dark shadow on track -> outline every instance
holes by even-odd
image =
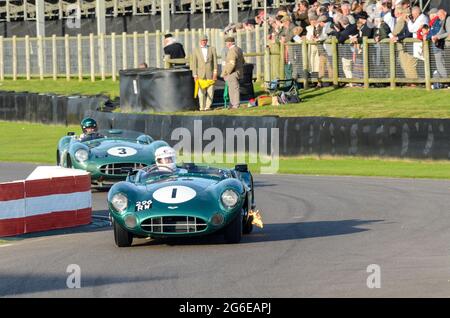
[[[0,273],[0,297],[11,296],[15,296],[23,294],[28,294],[42,292],[47,292],[63,290],[67,290],[68,288],[66,283],[70,274],[70,273],[65,274],[63,271],[63,274],[49,275],[36,273],[32,274]],[[177,275],[157,276],[153,276],[153,278],[149,272],[148,277],[138,276],[140,277],[115,275],[113,276],[104,275],[98,276],[91,276],[82,274],[80,282],[81,284],[80,288],[104,286],[115,284],[123,284],[158,281],[165,280],[176,279]]]
[[[345,235],[368,231],[369,229],[358,227],[385,220],[367,220],[349,219],[351,220],[327,221],[301,222],[293,223],[265,224],[263,229],[255,228],[253,232],[248,235],[244,235],[240,244],[247,244],[265,242],[293,240],[297,240],[309,238]],[[180,238],[171,238],[148,240],[136,240],[133,246],[138,247],[151,246],[164,244],[169,245],[207,245],[224,244],[224,240],[222,235],[217,234],[202,237]]]

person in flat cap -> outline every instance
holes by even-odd
[[[214,91],[214,84],[217,79],[218,73],[218,66],[216,48],[208,45],[208,37],[205,35],[201,35],[199,46],[194,50],[192,58],[192,65],[191,67],[194,79],[199,89],[194,93],[198,93],[200,111],[206,111],[210,110],[213,101]]]
[[[234,37],[227,37],[225,40],[225,44],[228,50],[222,70],[221,77],[223,77],[226,82],[228,86],[228,91],[230,99],[230,108],[235,109],[239,107],[240,103],[240,88],[239,81],[243,76],[244,67],[245,61],[242,49],[238,47],[235,43]]]
[[[184,49],[182,44],[176,41],[176,39],[172,36],[173,35],[169,33],[164,35],[164,54],[170,56],[170,59],[174,59],[185,58],[186,56]],[[184,64],[180,64],[178,65],[182,65]]]

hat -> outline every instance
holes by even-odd
[[[284,16],[281,20],[282,23],[289,21],[290,23],[291,19],[290,17],[286,15],[287,16]]]
[[[360,19],[364,19],[367,20],[369,16],[368,16],[367,12],[363,11],[359,12],[361,13],[355,14],[355,18],[356,20]]]
[[[230,42],[234,43],[235,41],[234,37],[227,37],[225,40],[225,42]]]
[[[203,34],[200,38],[200,40],[208,40],[208,38],[206,34]]]
[[[437,8],[433,8],[429,10],[428,14],[437,14],[438,10]]]
[[[317,22],[320,22],[318,23],[323,22],[327,22],[328,20],[328,19],[325,15],[321,15],[317,20]]]
[[[169,38],[174,36],[170,33],[167,34],[166,35],[165,33],[164,38]]]

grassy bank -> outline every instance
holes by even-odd
[[[281,116],[319,116],[361,118],[379,118],[383,117],[410,118],[450,118],[450,90],[446,89],[429,91],[422,88],[398,88],[394,90],[387,88],[373,88],[369,89],[357,88],[346,88],[336,89],[330,88],[299,90],[303,101],[302,103],[277,106],[268,106],[248,108],[243,108],[236,110],[216,110],[204,113],[196,112],[184,112],[176,114],[193,115],[234,115],[241,116],[245,115],[258,116],[276,115]],[[49,78],[42,81],[36,79],[29,81],[23,79],[15,81],[7,80],[0,82],[0,90],[7,90],[37,92],[48,92],[67,95],[75,95],[79,94],[88,95],[104,94],[113,99],[120,95],[119,82],[114,82],[110,79],[103,81],[97,81],[93,83],[88,80],[81,82],[75,79],[68,81],[64,79],[53,80]],[[266,94],[261,88],[260,83],[255,83],[255,90],[257,94]]]
[[[280,158],[279,163],[278,173],[320,175],[376,176],[390,177],[421,178],[450,179],[450,161],[411,160],[376,158],[315,156]],[[0,155],[0,161],[7,162],[27,162],[32,163],[55,164],[57,141],[69,131],[73,131],[79,134],[81,129],[77,126],[62,126],[22,123],[16,123],[0,121],[0,144],[2,148]],[[249,164],[252,171],[259,171],[262,165],[261,163]],[[232,166],[232,164],[226,164],[223,166]]]

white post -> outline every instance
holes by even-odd
[[[105,6],[105,0],[96,0],[96,10],[97,30],[97,34],[105,34],[106,32],[106,22],[105,15],[106,11]]]
[[[169,9],[170,0],[161,0],[161,30],[163,33],[167,31],[170,31],[170,7]]]
[[[45,37],[45,13],[44,8],[45,5],[44,0],[36,0],[35,4],[36,10],[36,35],[37,37],[42,36],[40,37]]]
[[[236,0],[229,0],[229,23],[235,23],[239,22],[238,19],[238,5],[237,7],[238,1]]]

